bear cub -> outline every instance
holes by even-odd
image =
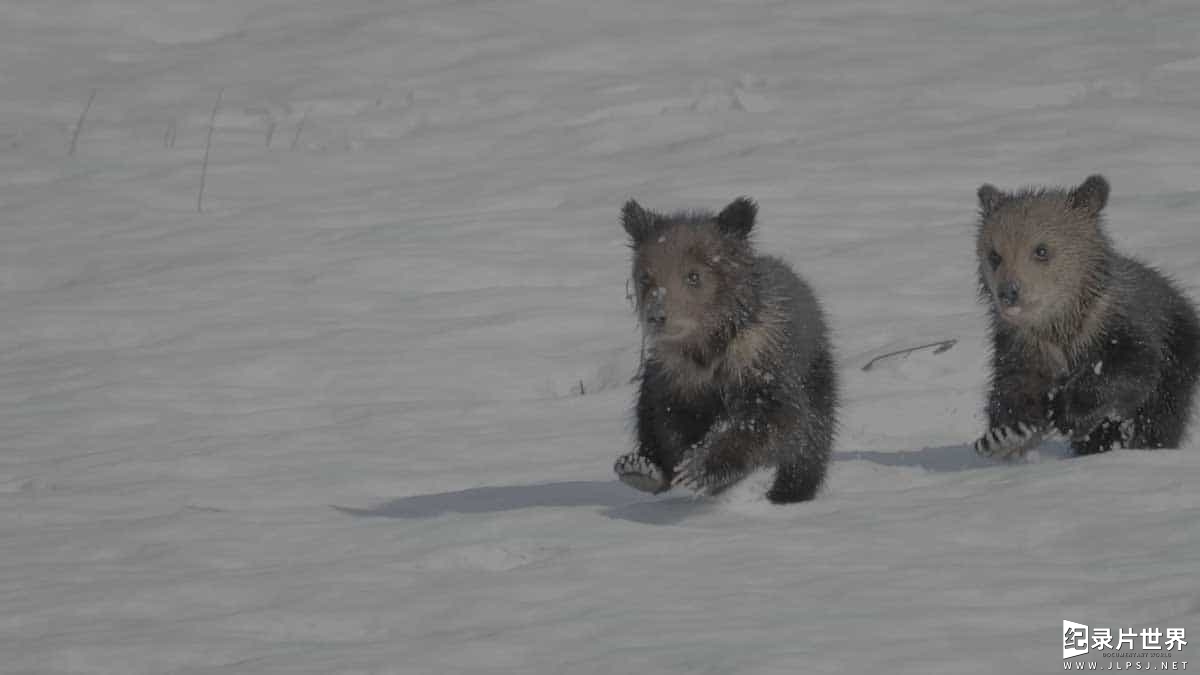
[[[1101,452],[1114,448],[1174,448],[1180,444],[1189,419],[1200,363],[1200,327],[1195,308],[1170,279],[1153,268],[1115,251],[1100,217],[1109,195],[1109,183],[1095,174],[1073,189],[1027,189],[1008,194],[987,183],[978,189],[980,216],[976,238],[981,299],[989,308],[992,345],[991,388],[986,405],[989,430],[974,445],[980,454],[1006,457],[1022,454],[1051,432],[1064,435],[1077,455]]]
[[[633,199],[624,205],[621,219],[632,249],[637,312],[646,347],[636,404],[636,450],[617,459],[614,468],[623,483],[655,494],[679,485],[707,495],[718,494],[758,468],[774,467],[774,481],[766,496],[773,504],[811,500],[822,483],[831,452],[838,398],[836,371],[823,311],[809,286],[780,259],[757,255],[751,241],[758,206],[742,196],[717,213],[687,210],[664,215],[644,209]]]

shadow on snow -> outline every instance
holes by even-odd
[[[487,486],[456,491],[401,497],[369,508],[331,507],[352,516],[420,519],[449,514],[495,513],[539,507],[602,507],[604,515],[611,518],[656,525],[674,524],[713,509],[717,502],[704,498],[686,497],[648,498],[616,480],[608,481],[573,481],[501,486]],[[847,451],[834,453],[834,461],[864,461],[885,466],[914,467],[937,473],[966,471],[998,466],[1003,463],[979,456],[968,446],[956,445],[897,451]],[[1072,456],[1066,443],[1042,443],[1038,456],[1044,459],[1061,459]]]
[[[938,447],[928,447],[917,450],[883,451],[847,451],[834,453],[833,461],[864,461],[885,466],[908,467],[920,468],[933,473],[958,472],[1006,465],[1006,461],[981,457],[971,447],[964,444]],[[1070,446],[1062,441],[1043,441],[1036,450],[1038,461],[1066,459],[1073,456]],[[1025,460],[1014,460],[1012,464],[1020,464]]]
[[[538,507],[604,507],[604,514],[613,518],[652,524],[667,524],[676,522],[711,507],[710,501],[691,497],[658,499],[638,502],[639,497],[646,498],[619,481],[575,481],[505,486],[489,486],[450,492],[409,496],[396,499],[368,508],[332,507],[353,516],[413,519],[429,518],[451,513],[494,513]]]

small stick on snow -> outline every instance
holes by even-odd
[[[269,149],[270,148],[272,139],[276,129],[276,123],[274,119],[271,119],[268,123],[266,132],[265,147]]]
[[[90,109],[99,90],[93,88],[76,124],[69,146],[68,155],[73,156],[76,150],[78,140]]]
[[[878,356],[872,359],[862,367],[862,371],[869,371],[875,363],[881,360],[895,356],[908,354],[920,350],[930,348],[935,348],[932,353],[937,354],[942,353],[950,349],[957,343],[957,339],[949,339],[947,340],[930,343],[886,353]]]
[[[309,112],[306,109],[298,123],[290,146],[290,150],[295,150],[297,146],[306,120]]]
[[[202,204],[205,188],[207,168],[209,161],[210,149],[215,126],[215,121],[219,108],[223,94],[223,87],[218,92],[211,114],[202,166],[197,203],[197,213],[203,213]]]
[[[164,148],[170,149],[174,147],[176,138],[177,128],[177,123],[176,118],[172,118],[168,122],[164,136]]]

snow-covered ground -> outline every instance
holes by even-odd
[[[1062,619],[1102,626],[1181,626],[1200,644],[1200,446],[1067,460],[1061,446],[1044,447],[1038,461],[1003,466],[976,458],[966,444],[982,430],[984,316],[975,299],[972,229],[977,185],[1071,184],[1100,171],[1114,184],[1108,216],[1117,245],[1159,264],[1200,297],[1200,5],[1191,0],[662,2],[503,0],[495,2],[8,0],[0,9],[0,673],[1035,673],[1061,670]],[[742,193],[760,201],[760,247],[791,260],[824,297],[836,332],[846,403],[830,482],[817,502],[780,508],[762,502],[759,476],[718,500],[639,494],[613,481],[611,461],[628,448],[638,332],[625,296],[628,252],[616,216],[629,196],[652,208],[717,208]],[[862,365],[883,352],[952,337],[955,347]],[[217,107],[202,207],[196,207],[213,105]]]

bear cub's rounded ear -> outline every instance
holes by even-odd
[[[737,198],[723,209],[717,216],[718,227],[722,233],[741,238],[745,238],[753,228],[757,212],[757,204],[748,197],[743,196]]]
[[[1110,189],[1109,184],[1102,175],[1094,174],[1085,179],[1085,181],[1069,193],[1069,203],[1072,208],[1083,210],[1093,213],[1099,213],[1106,204]]]
[[[1004,193],[991,184],[985,183],[978,188],[977,193],[981,211],[983,215],[987,215],[994,211],[1003,201],[1005,197]]]
[[[622,225],[635,245],[645,240],[652,230],[654,219],[653,214],[643,208],[635,200],[629,199],[623,207],[621,219]]]

